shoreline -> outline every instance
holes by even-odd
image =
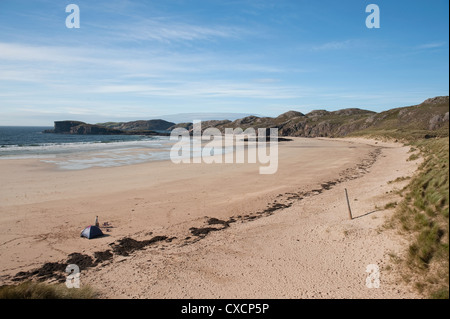
[[[252,205],[253,211],[247,214],[243,213],[239,215],[233,214],[206,214],[202,216],[197,216],[189,221],[183,220],[177,223],[157,228],[151,227],[153,231],[130,232],[119,238],[115,236],[108,241],[111,247],[116,247],[118,252],[120,248],[129,249],[133,253],[131,257],[145,253],[139,249],[147,249],[153,251],[171,252],[179,250],[186,246],[198,247],[197,242],[202,240],[202,244],[211,238],[223,236],[229,232],[235,232],[235,229],[247,224],[260,223],[292,209],[301,204],[313,200],[336,188],[340,188],[344,184],[361,178],[370,173],[371,168],[382,154],[382,149],[393,146],[376,142],[372,142],[372,148],[365,148],[366,156],[362,156],[363,161],[358,161],[354,167],[348,167],[342,170],[338,176],[327,181],[316,181],[315,185],[308,190],[283,192],[270,196],[266,189],[260,196],[266,201],[265,206]],[[99,262],[99,264],[106,261],[106,265],[102,264],[101,269],[94,267],[88,269],[86,275],[89,280],[90,274],[101,272],[104,267],[110,267],[117,262],[125,265],[129,257],[115,254]],[[102,250],[85,247],[84,251],[81,246],[78,250],[79,257],[87,261],[86,256],[91,256],[92,262],[93,252],[102,252]],[[334,143],[356,144],[355,148],[366,144],[369,140],[358,139],[340,140],[330,140]],[[20,268],[34,269],[37,263]],[[159,240],[150,241],[160,236]],[[129,238],[128,242],[122,240]],[[119,262],[122,257],[124,262]]]

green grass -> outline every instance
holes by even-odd
[[[407,177],[399,177],[394,180],[388,182],[388,184],[390,184],[400,182],[411,179],[411,177],[409,176],[405,176]]]
[[[413,153],[415,154],[411,154],[408,159],[408,161],[414,161],[418,159],[420,157],[419,154]]]
[[[397,202],[391,202],[387,204],[386,204],[384,208],[387,209],[395,208],[397,206]]]
[[[397,208],[392,221],[399,226],[404,233],[411,235],[413,239],[410,244],[404,263],[409,272],[414,276],[416,288],[428,298],[448,298],[449,284],[449,191],[449,141],[447,137],[438,139],[418,140],[413,143],[420,150],[424,160],[418,171],[404,191],[404,198]]]
[[[16,285],[8,285],[0,287],[0,299],[93,299],[97,297],[97,293],[89,286],[83,286],[79,288],[68,288],[63,284],[49,284],[38,282],[27,281]]]

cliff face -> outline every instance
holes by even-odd
[[[72,128],[80,125],[84,125],[85,123],[77,121],[55,121],[54,124],[54,133],[62,134],[66,133],[70,133],[70,132]]]

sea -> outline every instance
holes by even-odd
[[[170,150],[174,142],[170,140],[169,136],[118,135],[77,135],[46,133],[42,132],[53,127],[34,127],[0,126],[0,160],[9,159],[18,159],[37,158],[44,162],[55,165],[58,169],[71,170],[77,170],[95,167],[110,167],[142,163],[151,161],[170,160]]]

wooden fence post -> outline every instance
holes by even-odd
[[[348,209],[350,220],[352,220],[353,219],[351,209],[349,200],[348,195],[347,189],[345,187],[345,192],[347,201]]]

